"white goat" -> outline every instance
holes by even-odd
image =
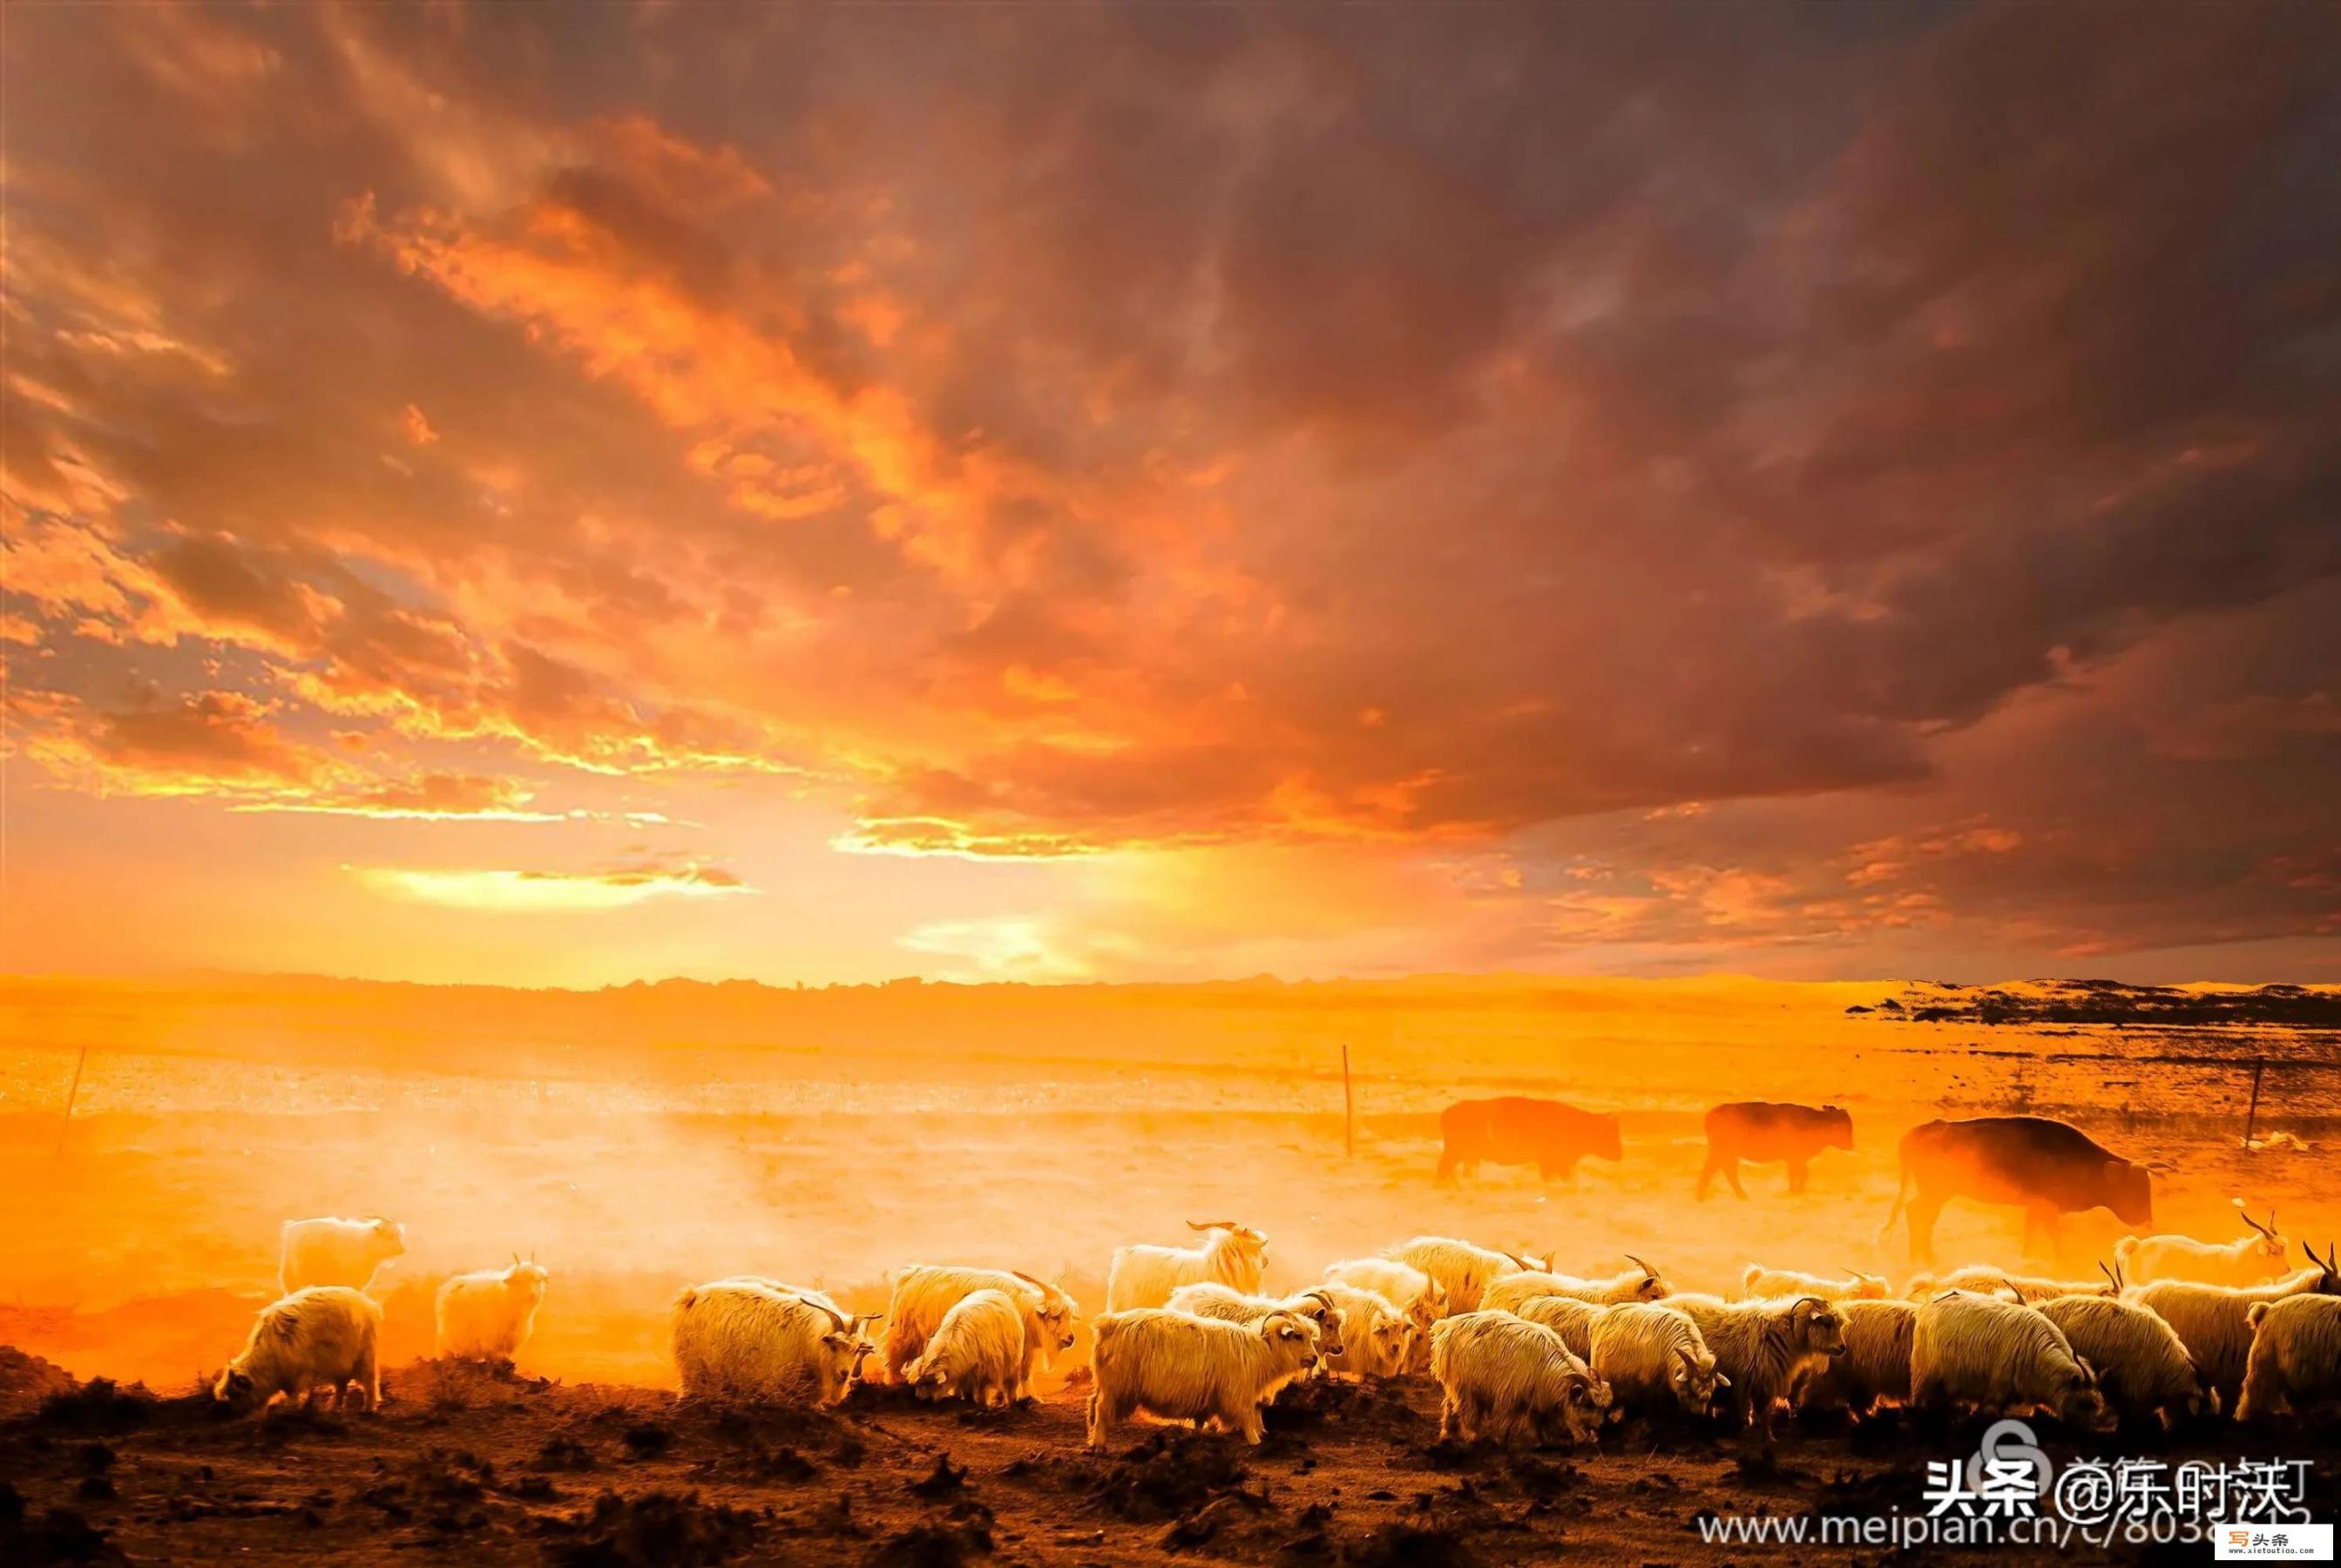
[[[403,1227],[379,1216],[359,1219],[323,1217],[285,1222],[281,1232],[280,1287],[285,1295],[313,1285],[343,1285],[362,1290],[367,1287],[381,1265],[405,1253]]]
[[[2276,1301],[2253,1304],[2246,1314],[2254,1334],[2243,1390],[2236,1413],[2238,1421],[2257,1422],[2297,1408],[2303,1414],[2341,1399],[2341,1299],[2321,1295],[2301,1295]]]
[[[1592,1442],[1612,1402],[1611,1392],[1554,1332],[1499,1309],[1449,1315],[1432,1329],[1431,1371],[1443,1391],[1439,1437],[1476,1441],[1483,1436],[1506,1444],[1523,1440],[1532,1445],[1559,1437],[1572,1444]]]
[[[2290,1243],[2274,1228],[2275,1213],[2271,1209],[2267,1225],[2252,1219],[2238,1197],[2234,1203],[2251,1234],[2225,1244],[2210,1244],[2176,1234],[2123,1237],[2115,1245],[2115,1256],[2130,1282],[2142,1285],[2164,1279],[2250,1287],[2282,1276]]]
[[[1610,1386],[1616,1402],[1651,1415],[1674,1408],[1694,1414],[1704,1414],[1717,1395],[1730,1386],[1691,1317],[1668,1305],[1627,1304],[1609,1307],[1593,1323],[1590,1332],[1590,1369],[1595,1376]]]
[[[1838,1313],[1843,1322],[1846,1351],[1807,1382],[1798,1403],[1799,1408],[1844,1409],[1858,1416],[1868,1414],[1882,1400],[1906,1404],[1909,1398],[1911,1347],[1918,1306],[1908,1301],[1864,1299],[1838,1303]]]
[[[2024,1405],[2046,1409],[2066,1424],[2105,1432],[2116,1424],[2091,1369],[2076,1355],[2061,1331],[2039,1312],[2028,1306],[1967,1293],[1948,1293],[1919,1306],[1915,1322],[1911,1355],[1911,1399],[1914,1405],[1967,1404],[1993,1416]]]
[[[830,1405],[842,1400],[869,1346],[844,1315],[826,1306],[763,1284],[736,1279],[684,1288],[675,1298],[670,1319],[672,1356],[685,1397]]]
[[[550,1273],[539,1265],[515,1257],[511,1268],[453,1275],[443,1282],[435,1296],[436,1353],[437,1356],[512,1362],[533,1332],[534,1317],[546,1292]]]
[[[1324,1270],[1326,1281],[1376,1292],[1400,1307],[1414,1328],[1406,1371],[1428,1371],[1430,1327],[1447,1315],[1449,1305],[1444,1287],[1419,1268],[1390,1258],[1378,1257],[1339,1261]]]
[[[1248,1326],[1160,1308],[1101,1315],[1095,1321],[1094,1384],[1088,1403],[1087,1446],[1093,1452],[1105,1446],[1118,1425],[1140,1410],[1175,1420],[1217,1420],[1224,1429],[1240,1432],[1248,1444],[1258,1444],[1264,1434],[1260,1407],[1289,1383],[1304,1375],[1317,1362],[1316,1330],[1307,1320],[1280,1311]]]
[[[2037,1309],[2063,1333],[2076,1355],[2097,1374],[2102,1393],[2118,1416],[2146,1421],[2158,1415],[2166,1426],[2219,1409],[2216,1394],[2207,1391],[2194,1363],[2173,1328],[2157,1315],[2138,1304],[2091,1295],[2062,1296],[2037,1304]]]
[[[1403,1263],[1429,1275],[1445,1293],[1448,1315],[1479,1310],[1486,1287],[1509,1275],[1549,1271],[1549,1259],[1538,1259],[1486,1248],[1456,1238],[1420,1236],[1384,1249],[1381,1256]]]
[[[1760,1426],[1766,1438],[1771,1435],[1777,1404],[1796,1401],[1805,1383],[1846,1352],[1843,1321],[1834,1305],[1819,1296],[1727,1303],[1702,1294],[1672,1296],[1667,1304],[1692,1318],[1721,1372],[1729,1379],[1738,1427]]]
[[[331,1389],[335,1410],[345,1407],[350,1384],[357,1388],[361,1409],[371,1411],[379,1406],[378,1338],[383,1312],[380,1305],[356,1289],[345,1286],[311,1286],[290,1294],[260,1311],[243,1350],[225,1366],[213,1386],[214,1400],[237,1410],[265,1406],[280,1394],[294,1404],[306,1403],[317,1388]]]
[[[882,1347],[888,1377],[898,1383],[954,1304],[979,1290],[999,1290],[1016,1301],[1023,1316],[1023,1352],[1014,1399],[1030,1397],[1032,1373],[1036,1364],[1053,1364],[1056,1355],[1074,1344],[1073,1322],[1079,1305],[1059,1287],[1018,1271],[951,1265],[917,1265],[901,1271],[894,1278]]]
[[[1660,1301],[1672,1295],[1671,1286],[1649,1264],[1629,1255],[1634,1266],[1607,1278],[1589,1278],[1540,1271],[1524,1271],[1503,1275],[1488,1285],[1480,1297],[1480,1308],[1518,1312],[1519,1304],[1543,1296],[1563,1296],[1596,1305]]]
[[[1315,1288],[1326,1292],[1340,1313],[1341,1352],[1325,1355],[1321,1365],[1328,1374],[1350,1374],[1363,1377],[1395,1377],[1407,1372],[1416,1328],[1400,1308],[1379,1293],[1339,1283],[1330,1283]]]
[[[904,1379],[921,1399],[959,1397],[981,1404],[1006,1404],[1021,1387],[1024,1348],[1024,1314],[1021,1305],[1005,1292],[987,1288],[964,1296],[949,1309],[918,1357],[904,1367]]]
[[[1188,1222],[1189,1229],[1207,1235],[1202,1246],[1187,1248],[1136,1244],[1119,1247],[1112,1255],[1107,1285],[1107,1311],[1115,1312],[1163,1305],[1181,1285],[1216,1282],[1245,1294],[1257,1294],[1261,1289],[1269,1251],[1268,1238],[1259,1230],[1230,1221]]]
[[[1343,1314],[1328,1286],[1317,1286],[1283,1299],[1241,1293],[1220,1284],[1204,1282],[1180,1286],[1165,1305],[1170,1309],[1238,1324],[1256,1323],[1279,1310],[1304,1317],[1318,1328],[1320,1369],[1326,1360],[1343,1354]]]

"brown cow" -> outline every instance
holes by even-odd
[[[2057,1216],[2103,1206],[2134,1227],[2152,1224],[2151,1186],[2147,1167],[2117,1157],[2071,1126],[2047,1117],[2011,1116],[1927,1122],[1905,1134],[1900,1146],[1901,1186],[1880,1237],[1908,1206],[1911,1257],[1916,1261],[1932,1261],[1931,1230],[1943,1205],[1953,1196],[2025,1207],[2025,1247],[2030,1252],[2036,1234],[2046,1232],[2053,1242]]]
[[[1758,1163],[1787,1162],[1788,1191],[1794,1196],[1806,1191],[1809,1161],[1821,1151],[1833,1147],[1849,1151],[1855,1147],[1850,1113],[1831,1105],[1819,1107],[1758,1101],[1725,1104],[1711,1108],[1705,1119],[1708,1152],[1695,1191],[1698,1200],[1707,1198],[1713,1178],[1720,1173],[1737,1196],[1746,1199],[1738,1168],[1743,1160]]]
[[[1456,1102],[1440,1114],[1444,1146],[1437,1175],[1441,1181],[1483,1160],[1501,1164],[1534,1164],[1545,1179],[1571,1174],[1578,1160],[1589,1156],[1615,1161],[1622,1155],[1619,1125],[1616,1116],[1587,1112],[1559,1102],[1519,1097]]]

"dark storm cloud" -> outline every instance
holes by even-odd
[[[67,664],[95,620],[115,639],[239,638],[318,710],[617,769],[762,762],[822,772],[872,815],[1045,844],[1499,839],[1607,812],[1844,792],[1877,806],[1876,840],[1992,817],[1977,780],[1945,769],[1955,739],[2097,671],[2140,668],[2204,619],[2284,627],[2294,713],[2329,697],[2341,648],[2279,607],[2340,568],[2341,20],[2326,6],[2204,7],[1188,8],[209,10],[155,25],[115,11],[44,12],[17,28],[12,184],[29,313],[10,388],[15,504],[104,546],[53,545],[21,606]],[[2097,759],[2134,753],[2137,809],[2175,837],[2209,806],[2134,704],[2003,760],[2072,788]],[[2326,753],[2263,712],[2266,669],[2241,660],[2191,699],[2223,719],[2218,803]],[[1826,810],[1754,881],[1677,877],[1649,908],[1749,908],[1841,872]],[[2313,894],[2185,861],[2150,897],[2216,884],[2242,930],[2314,928]],[[2147,930],[2147,898],[2042,929]],[[2310,853],[2269,825],[2222,867]],[[1974,874],[2052,864],[2044,829]],[[1948,881],[1928,896],[1987,904],[1993,884]]]

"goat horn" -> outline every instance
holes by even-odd
[[[1198,1232],[1206,1232],[1216,1229],[1223,1229],[1233,1230],[1240,1228],[1236,1222],[1230,1220],[1209,1222],[1195,1222],[1191,1220],[1185,1222],[1190,1230]]]
[[[1521,1272],[1533,1272],[1526,1260],[1506,1249],[1497,1249]]]
[[[1050,1288],[1045,1283],[1024,1272],[1011,1268],[1007,1271],[1018,1278],[1041,1289],[1045,1292]]]
[[[1632,1263],[1642,1268],[1647,1277],[1653,1278],[1658,1277],[1658,1272],[1647,1262],[1635,1255],[1625,1254]]]

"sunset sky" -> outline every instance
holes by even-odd
[[[5,17],[5,969],[123,972],[204,967],[578,986],[648,978],[1192,978],[1477,970],[2341,979],[2341,8],[2323,5],[1204,9],[1161,6],[20,5]]]

